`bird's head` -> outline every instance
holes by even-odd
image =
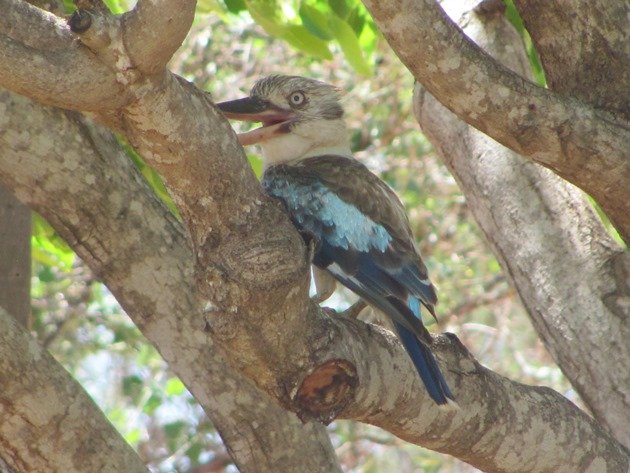
[[[262,127],[238,135],[241,145],[260,144],[266,166],[282,163],[296,162],[307,157],[328,154],[350,155],[346,126],[343,120],[343,111],[336,88],[323,82],[296,76],[274,75],[257,80],[248,97],[216,104],[227,118],[262,123]]]

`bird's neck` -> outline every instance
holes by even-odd
[[[318,156],[333,155],[347,157],[352,157],[352,153],[348,145],[341,145],[339,146],[316,146],[301,150],[296,147],[275,149],[271,152],[268,150],[263,150],[263,168],[265,169],[272,166],[282,164],[292,165],[297,164],[306,159]]]
[[[329,155],[352,156],[348,140],[346,127],[342,120],[323,120],[315,123],[307,123],[296,127],[289,133],[275,137],[262,143],[263,164],[264,168],[280,164],[295,164],[305,159],[316,156]]]

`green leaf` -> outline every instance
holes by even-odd
[[[186,389],[184,385],[178,378],[172,377],[166,382],[165,391],[167,395],[173,396],[180,395],[184,393]]]
[[[143,413],[148,415],[152,415],[157,409],[157,408],[161,406],[163,402],[163,400],[159,392],[154,392],[149,398],[144,405],[142,409]]]
[[[122,136],[117,136],[117,140],[122,146],[126,153],[134,163],[150,186],[155,193],[175,216],[179,219],[180,217],[178,210],[167,190],[159,174],[154,169],[147,165],[141,157],[132,146],[127,143]]]
[[[321,12],[316,8],[306,4],[302,4],[299,10],[299,14],[304,26],[313,34],[323,40],[327,41],[333,39],[334,36],[328,25],[327,15]]]
[[[121,14],[125,12],[128,8],[127,9],[128,6],[124,0],[123,1],[117,0],[104,0],[104,2],[111,12],[115,14]]]
[[[64,10],[66,14],[70,14],[74,12],[77,9],[75,4],[73,0],[64,0],[62,1],[64,9]]]
[[[253,20],[258,24],[271,36],[277,38],[281,38],[285,31],[285,26],[278,21],[278,10],[275,5],[275,2],[266,2],[246,0],[246,6]]]
[[[255,155],[249,155],[248,153],[247,157],[248,161],[254,172],[256,176],[260,179],[262,175],[263,171],[263,166],[262,159],[259,157]]]
[[[33,212],[32,223],[32,235],[31,242],[33,259],[41,264],[58,267],[62,270],[67,271],[71,269],[75,258],[75,254],[64,241],[48,223],[47,221],[37,214]]]
[[[220,0],[198,0],[195,10],[196,14],[206,15],[213,13],[219,16],[223,17],[226,9],[230,10],[230,13],[236,14],[240,13],[238,11],[232,12],[229,8],[228,3],[242,3],[243,7],[242,9],[245,9],[245,4],[243,0],[237,1],[239,0],[225,0],[224,2],[225,8],[220,4]]]
[[[176,421],[164,425],[164,429],[169,447],[173,452],[181,443],[180,438],[185,432],[186,427],[187,429],[187,424],[182,421]]]
[[[242,0],[224,0],[224,2],[228,10],[232,13],[237,14],[247,9],[246,1]]]
[[[141,438],[141,431],[139,428],[135,428],[124,435],[124,437],[127,442],[128,443],[133,446],[137,445]]]
[[[287,25],[284,32],[281,37],[297,49],[317,58],[322,59],[332,59],[332,55],[329,50],[326,42],[311,34],[305,26],[301,25]]]
[[[203,451],[204,445],[199,442],[195,442],[187,449],[185,453],[187,457],[191,460],[193,466],[199,465],[199,457]]]
[[[136,403],[140,396],[141,395],[144,384],[143,380],[139,376],[135,375],[130,375],[123,378],[122,383],[122,391],[124,395],[130,397]]]
[[[366,61],[364,57],[356,35],[351,27],[346,22],[332,16],[329,20],[329,24],[346,58],[350,64],[358,73],[366,76],[372,73],[371,67]]]
[[[136,358],[136,363],[141,366],[148,366],[155,360],[160,358],[157,352],[151,345],[147,344],[143,344],[140,349]]]
[[[55,264],[50,264],[52,265],[43,265],[38,273],[38,278],[41,282],[46,283],[51,282],[55,280],[55,276],[51,268]]]
[[[319,59],[332,59],[332,56],[325,41],[310,33],[308,29],[303,25],[294,25],[282,24],[279,18],[279,11],[273,3],[254,1],[247,1],[246,3],[250,14],[256,23],[260,25],[268,34],[276,38],[284,40],[297,49],[306,53]]]
[[[336,14],[340,18],[344,20],[347,18],[351,10],[349,6],[345,0],[327,0],[330,7]]]
[[[366,21],[362,10],[361,5],[357,5],[351,12],[346,21],[351,27],[354,31],[358,38],[360,36]]]

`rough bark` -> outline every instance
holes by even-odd
[[[30,327],[30,285],[31,263],[30,255],[31,215],[31,210],[15,198],[11,192],[0,186],[0,306],[13,316],[25,327]]]
[[[628,2],[612,2],[604,0],[565,2],[548,2],[544,0],[515,0],[516,5],[541,59],[549,88],[562,94],[572,96],[600,108],[613,111],[630,119],[630,95],[627,88],[630,83],[630,31],[628,24],[630,9]]]
[[[630,178],[630,124],[624,116],[537,86],[494,60],[473,43],[449,18],[435,0],[406,0],[388,1],[364,0],[389,44],[418,81],[443,104],[460,118],[521,155],[548,168],[593,196],[610,218],[626,242],[630,241],[630,215],[627,211],[628,193],[627,183]],[[611,35],[617,35],[619,31],[613,30]]]
[[[71,473],[98,472],[147,472],[145,466],[134,451],[107,420],[85,391],[7,312],[0,308],[0,409],[0,455],[11,471],[26,473],[41,473],[54,471]]]
[[[156,346],[171,368],[189,388],[211,419],[241,471],[314,471],[329,472],[338,469],[335,456],[324,428],[314,423],[302,424],[294,415],[283,410],[226,364],[210,338],[203,336],[203,316],[196,305],[192,250],[181,225],[153,194],[109,132],[90,124],[78,114],[40,106],[22,97],[3,91],[0,97],[0,178],[21,200],[41,213],[109,288],[146,337]],[[295,446],[290,455],[285,445]]]
[[[596,423],[555,392],[514,383],[479,366],[456,340],[450,337],[438,337],[434,348],[461,407],[458,411],[442,412],[429,400],[406,353],[390,333],[355,320],[329,317],[308,301],[309,262],[302,241],[280,209],[263,195],[230,128],[203,93],[165,70],[152,75],[129,73],[129,57],[112,62],[103,37],[119,37],[125,33],[98,26],[114,24],[92,11],[94,31],[80,36],[90,54],[78,47],[74,50],[105,66],[131,99],[98,109],[104,100],[95,89],[88,92],[93,103],[85,105],[101,119],[117,125],[164,178],[189,230],[195,261],[185,272],[161,273],[158,280],[144,268],[136,254],[127,260],[118,252],[108,255],[102,250],[113,221],[96,226],[96,220],[51,213],[55,225],[90,265],[98,264],[102,272],[111,265],[121,271],[122,279],[111,281],[113,292],[120,298],[129,284],[148,288],[133,303],[149,309],[136,322],[169,363],[181,365],[176,370],[201,401],[208,401],[203,379],[186,370],[186,362],[207,358],[207,349],[215,340],[232,364],[275,399],[306,417],[315,416],[328,420],[337,416],[371,422],[413,442],[450,453],[492,471],[573,471],[587,465],[625,473],[628,453]],[[37,167],[26,170],[23,179],[16,179],[14,166],[4,167],[0,174],[22,199],[32,198],[34,183],[30,173],[40,172]],[[169,271],[176,265],[168,250],[177,243],[172,239],[147,258],[150,264]],[[192,290],[176,301],[166,295],[178,277],[195,283]],[[133,218],[146,207],[137,197],[122,202],[120,211]],[[81,196],[66,183],[56,193],[65,208]],[[59,207],[50,203],[51,179],[46,179],[37,205]],[[205,317],[184,318],[178,304],[202,308]],[[85,99],[47,96],[46,100],[70,108]],[[301,396],[315,376],[323,383],[317,397]],[[79,167],[72,157],[55,175],[56,180]],[[38,150],[22,144],[14,149],[22,161]],[[13,75],[0,72],[0,84],[15,84]],[[141,218],[137,225],[163,225],[163,221]],[[517,446],[523,457],[506,454]],[[30,96],[40,99],[42,91],[35,88]],[[45,22],[40,27],[60,27],[57,23]],[[91,189],[102,188],[89,177]],[[111,80],[103,77],[94,89]],[[70,72],[67,85],[77,81]],[[80,221],[88,221],[94,227],[86,228]],[[128,239],[136,242],[138,229]],[[327,378],[327,373],[344,374]]]
[[[599,421],[608,427],[621,442],[630,445],[630,371],[629,319],[630,295],[630,254],[619,248],[607,233],[584,195],[574,187],[540,166],[527,162],[517,155],[459,120],[418,84],[415,93],[415,104],[418,121],[459,183],[476,219],[503,267],[517,289],[538,333],[553,357]],[[502,9],[484,10],[485,14],[469,13],[470,6],[458,0],[442,3],[452,17],[459,20],[465,32],[489,53],[519,74],[527,76],[530,70],[520,37],[504,17]]]

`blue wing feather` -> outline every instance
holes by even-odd
[[[414,364],[430,395],[439,404],[446,404],[447,398],[454,399],[429,348],[431,339],[420,318],[420,304],[424,304],[432,311],[435,300],[435,292],[428,278],[424,277],[418,266],[418,260],[410,259],[396,247],[397,241],[383,224],[374,221],[353,205],[343,200],[325,184],[312,175],[265,173],[263,184],[269,194],[283,201],[296,227],[303,233],[314,239],[317,244],[313,262],[317,266],[327,270],[344,285],[368,302],[391,317],[396,331]]]

